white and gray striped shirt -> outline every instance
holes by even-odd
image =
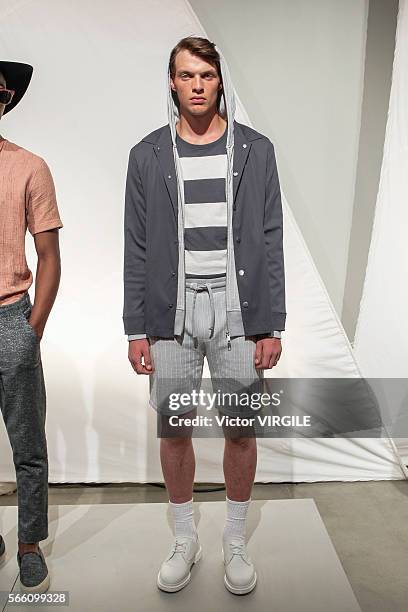
[[[227,250],[227,213],[226,190],[227,157],[226,152],[227,130],[223,135],[214,142],[203,144],[193,144],[186,141],[177,134],[176,141],[183,176],[185,201],[184,216],[185,271],[186,278],[196,277],[205,278],[226,276]]]

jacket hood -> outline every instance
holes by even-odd
[[[215,46],[220,58],[220,69],[223,85],[218,112],[227,120],[227,139],[226,146],[227,164],[226,187],[227,221],[227,259],[226,282],[226,298],[227,324],[229,329],[231,323],[238,323],[240,330],[243,329],[235,267],[235,262],[232,225],[233,183],[234,137],[235,96],[228,68],[224,57],[219,48]],[[170,70],[168,70],[167,81],[168,121],[170,129],[177,184],[178,204],[178,234],[179,254],[177,299],[174,331],[175,335],[181,334],[184,328],[185,316],[185,262],[184,239],[184,191],[182,169],[176,143],[176,124],[179,119],[179,112],[172,95],[170,76]],[[171,180],[171,174],[167,178]]]
[[[216,46],[214,46],[220,57],[220,69],[223,86],[222,93],[219,105],[219,113],[227,122],[227,148],[233,148],[233,125],[236,109],[236,103],[234,91],[228,67],[225,59],[220,49]],[[170,128],[173,145],[176,143],[176,124],[180,117],[178,108],[173,98],[171,87],[171,79],[170,70],[168,70],[167,79],[168,79],[167,88],[167,100],[168,120]],[[194,37],[202,37],[202,35],[191,35]]]

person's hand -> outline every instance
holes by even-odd
[[[128,357],[131,364],[134,370],[139,374],[151,374],[154,370],[151,362],[150,347],[148,339],[141,339],[129,341]],[[143,356],[144,363],[142,363],[142,358]]]
[[[261,339],[256,341],[255,362],[255,367],[258,369],[270,369],[274,367],[279,360],[282,351],[281,340],[278,338],[268,338],[270,337]]]

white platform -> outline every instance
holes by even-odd
[[[159,591],[156,586],[156,576],[161,561],[167,553],[173,537],[168,505],[160,503],[49,506],[50,537],[41,544],[52,574],[50,591],[69,591],[70,606],[58,608],[74,612],[155,610],[209,612],[243,609],[259,612],[275,610],[281,612],[362,612],[358,604],[313,499],[291,500],[252,501],[248,519],[248,549],[257,569],[258,583],[254,591],[246,596],[234,596],[224,588],[221,549],[221,536],[225,515],[225,502],[195,502],[195,515],[203,550],[203,557],[193,569],[191,583],[178,593],[170,594]],[[2,507],[0,524],[8,549],[8,559],[0,571],[0,591],[19,590],[16,557],[16,507]],[[32,607],[6,605],[3,597],[0,610],[32,610]],[[59,609],[40,607],[34,609]]]

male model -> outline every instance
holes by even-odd
[[[62,227],[57,206],[54,185],[48,166],[41,158],[0,136],[0,405],[13,452],[18,496],[18,551],[17,555],[22,590],[30,592],[43,592],[49,587],[49,572],[38,542],[48,537],[48,469],[46,436],[45,432],[46,398],[41,358],[40,343],[46,323],[57,293],[60,277],[60,261],[57,229]],[[27,90],[34,69],[28,64],[0,61],[0,118],[16,106]],[[32,273],[28,268],[25,253],[25,237],[27,226],[34,239],[38,259],[35,287],[35,298],[33,306],[28,291],[33,281]],[[4,561],[5,549],[4,540],[0,536],[0,556]]]
[[[280,190],[273,145],[267,137],[234,120],[235,100],[228,69],[222,54],[214,44],[200,36],[191,36],[181,40],[171,52],[168,77],[168,124],[147,135],[130,152],[126,190],[125,215],[124,294],[124,328],[129,340],[129,359],[136,373],[150,375],[150,403],[164,419],[173,413],[169,405],[159,401],[159,381],[174,380],[177,388],[185,392],[200,386],[203,358],[207,357],[212,379],[231,380],[239,377],[248,382],[259,382],[265,369],[273,367],[281,355],[280,331],[284,330],[286,314]],[[201,557],[201,548],[193,518],[193,490],[195,461],[191,435],[162,437],[160,443],[161,464],[175,523],[175,543],[160,569],[157,582],[159,588],[168,592],[180,590],[190,581],[190,568]],[[225,438],[223,467],[226,485],[227,517],[223,534],[224,584],[231,593],[246,594],[254,588],[257,578],[254,566],[247,553],[245,523],[255,474],[257,453],[255,436]],[[191,404],[177,411],[177,415],[195,414]],[[221,412],[228,414],[228,408],[218,407]]]

